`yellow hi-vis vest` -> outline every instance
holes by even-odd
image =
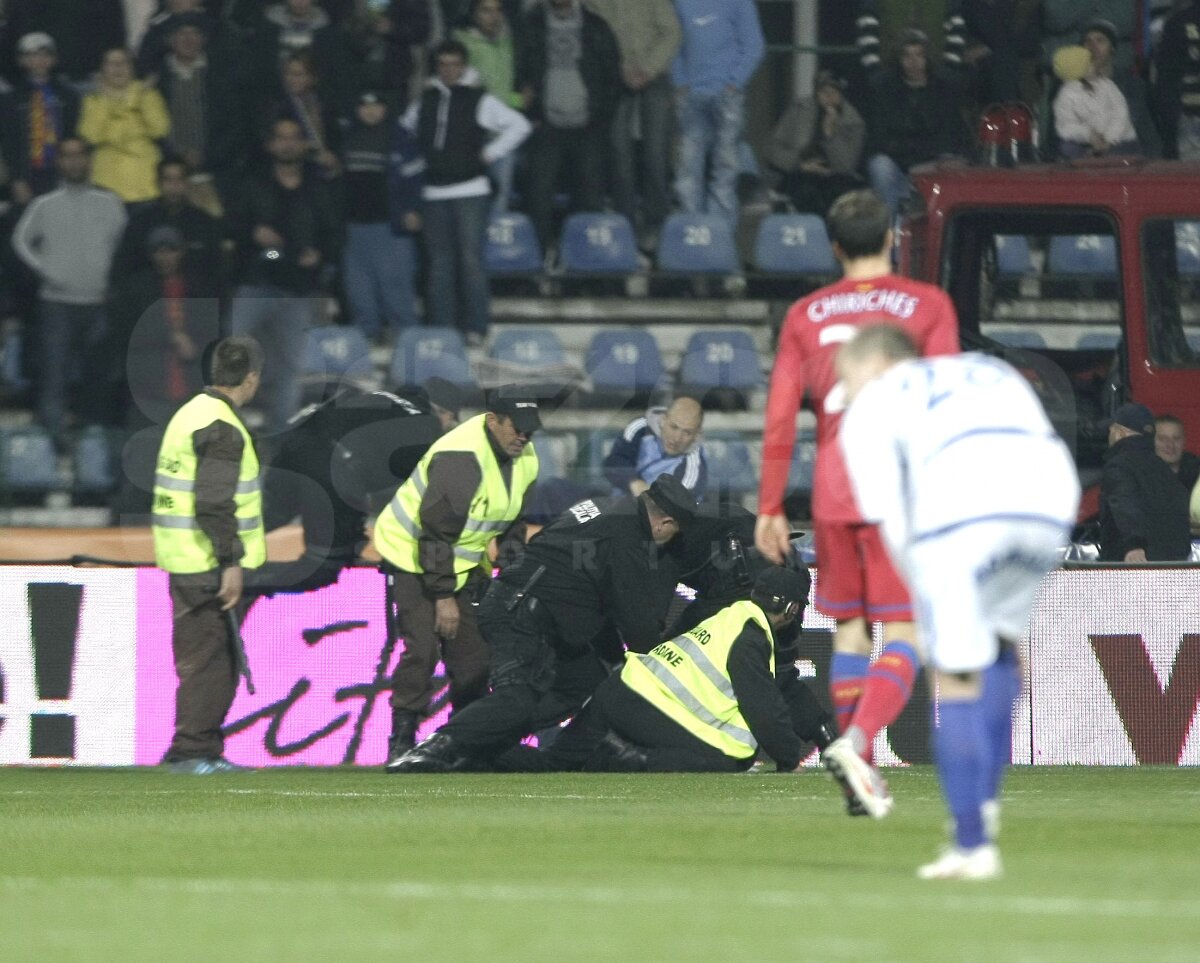
[[[159,452],[155,477],[152,525],[157,566],[168,572],[178,574],[200,573],[217,569],[219,564],[210,541],[198,525],[195,516],[195,485],[198,460],[193,447],[193,434],[219,420],[232,425],[243,437],[243,447],[234,501],[238,532],[244,552],[239,565],[246,568],[260,567],[266,559],[259,463],[253,442],[245,426],[229,403],[203,392],[185,403],[168,423]]]
[[[374,544],[381,556],[400,570],[416,574],[424,573],[419,561],[418,542],[422,532],[421,502],[427,488],[429,467],[435,455],[445,452],[467,452],[475,457],[481,471],[481,480],[469,506],[465,525],[453,549],[457,591],[463,588],[471,571],[485,564],[488,542],[509,527],[519,514],[526,491],[537,478],[538,459],[532,443],[512,462],[511,491],[505,481],[487,433],[486,415],[478,415],[450,431],[433,444],[378,518],[374,530]]]
[[[682,635],[661,643],[646,654],[628,652],[621,676],[623,683],[686,730],[731,758],[746,759],[757,753],[757,743],[741,713],[728,672],[727,665],[731,647],[749,620],[763,628],[771,645],[770,665],[774,673],[774,639],[772,629],[760,607],[749,601],[737,601]]]

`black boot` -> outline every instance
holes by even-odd
[[[648,767],[648,760],[645,751],[624,739],[610,730],[605,735],[593,754],[585,765],[585,771],[600,772],[646,772]]]
[[[419,772],[442,773],[461,771],[470,765],[471,759],[459,749],[451,737],[441,732],[437,732],[412,749],[387,764],[386,771],[390,773],[415,773]]]
[[[391,767],[404,754],[416,746],[416,732],[421,720],[418,713],[407,710],[401,710],[393,709],[393,716],[392,733],[388,741],[388,753],[386,766]]]

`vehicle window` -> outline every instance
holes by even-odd
[[[1155,363],[1167,367],[1200,367],[1200,312],[1195,303],[1200,287],[1200,222],[1184,219],[1155,219],[1144,224],[1141,240],[1150,359]]]

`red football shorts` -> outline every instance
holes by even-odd
[[[816,521],[814,527],[817,574],[814,597],[816,608],[823,614],[838,621],[864,616],[870,621],[889,622],[912,621],[912,608],[907,588],[893,565],[876,526],[862,523]]]

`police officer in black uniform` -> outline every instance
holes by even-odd
[[[533,538],[518,561],[504,569],[480,604],[478,623],[491,649],[491,693],[457,713],[443,728],[388,767],[393,772],[444,772],[486,766],[525,736],[574,714],[607,674],[607,667],[620,661],[625,647],[645,653],[659,642],[679,572],[675,558],[665,548],[691,520],[697,508],[694,498],[676,478],[665,475],[639,496],[581,501]]]

